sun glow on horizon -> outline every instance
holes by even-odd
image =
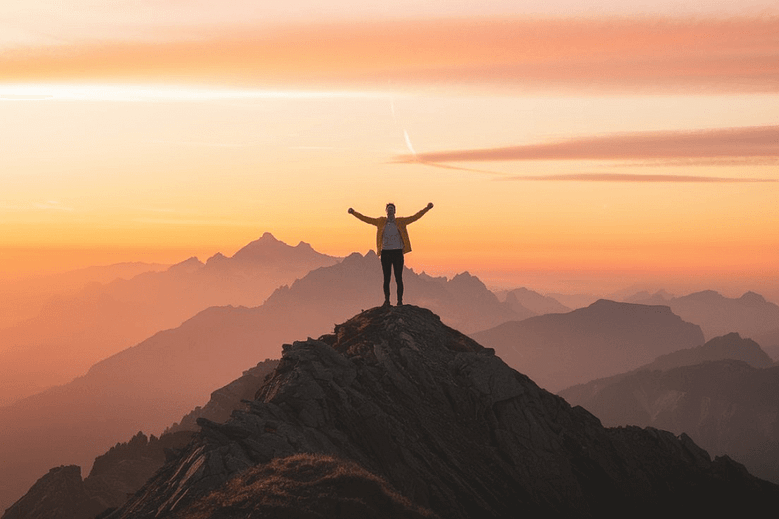
[[[136,33],[146,12],[108,37],[99,32],[11,49],[0,58],[0,151],[3,161],[0,203],[0,248],[156,250],[167,259],[171,250],[231,249],[267,230],[292,242],[307,241],[335,255],[368,248],[343,212],[350,206],[375,214],[391,198],[405,214],[433,200],[437,211],[415,231],[426,246],[414,252],[419,261],[446,269],[513,271],[544,268],[631,269],[672,272],[713,266],[710,250],[732,271],[762,269],[776,260],[778,152],[771,147],[779,113],[778,16],[764,11],[707,15],[594,12],[576,18],[567,10],[521,14],[508,3],[477,18],[454,11],[409,3],[403,16],[340,18],[303,22],[297,17],[261,26],[234,16],[247,6],[238,1],[218,16],[209,8],[176,25],[153,24]],[[7,260],[3,269],[23,268],[22,262]],[[720,249],[723,240],[738,247]]]

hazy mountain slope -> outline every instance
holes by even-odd
[[[726,359],[663,370],[640,370],[610,379],[596,381],[560,392],[571,403],[581,405],[597,416],[607,426],[625,425],[652,426],[678,433],[685,432],[704,448],[715,454],[727,454],[747,466],[749,470],[760,477],[779,482],[779,371],[779,366],[761,369],[750,366],[743,361]]]
[[[754,338],[761,346],[768,355],[772,357],[775,361],[779,361],[779,328],[767,332],[756,335]]]
[[[56,297],[60,298],[72,295],[83,289],[86,285],[95,283],[104,284],[117,279],[129,279],[145,272],[166,270],[171,265],[137,262],[127,262],[101,266],[96,266],[50,274],[33,276],[21,279],[0,280],[0,292],[3,296],[0,300],[0,329],[8,328],[20,321],[35,317],[50,299]]]
[[[212,392],[209,401],[203,406],[198,406],[157,438],[153,436],[149,437],[140,432],[126,442],[117,444],[96,458],[88,476],[81,480],[81,468],[74,465],[54,468],[36,482],[26,494],[12,505],[2,519],[17,517],[32,519],[56,517],[66,509],[69,519],[91,519],[96,515],[95,506],[100,511],[122,505],[130,494],[135,492],[161,467],[172,450],[180,449],[188,443],[194,431],[199,430],[195,420],[202,418],[221,423],[227,420],[233,410],[241,406],[241,400],[252,399],[264,380],[278,365],[278,360],[266,360],[247,370],[237,379],[225,386]],[[77,500],[71,499],[62,492],[63,485],[69,489],[66,494],[82,496]]]
[[[680,350],[660,356],[650,363],[641,366],[633,370],[571,386],[557,393],[570,402],[582,403],[593,398],[604,388],[641,371],[665,370],[685,366],[691,366],[705,362],[723,360],[735,360],[742,361],[756,368],[764,368],[773,366],[773,362],[755,341],[741,338],[737,333],[732,333],[725,336],[714,338],[708,341],[702,346]]]
[[[695,348],[681,350],[658,357],[655,361],[641,368],[651,370],[658,369],[665,370],[682,366],[699,364],[703,362],[727,359],[740,360],[756,368],[770,367],[773,363],[772,359],[763,350],[757,342],[747,338],[743,338],[737,333],[731,333],[724,336],[712,338],[703,345]]]
[[[767,301],[760,295],[753,292],[748,292],[738,298],[728,298],[714,291],[709,290],[695,293],[680,297],[672,297],[661,303],[670,307],[673,312],[687,321],[700,325],[707,339],[733,332],[737,332],[744,337],[755,338],[773,330],[779,329],[779,305]],[[642,303],[658,304],[658,297],[664,297],[658,294],[645,301],[635,301]]]
[[[494,348],[507,364],[527,374],[543,387],[552,390],[558,390],[574,384],[625,371],[642,365],[662,354],[704,344],[703,334],[698,326],[684,321],[672,313],[668,307],[629,304],[600,300],[587,307],[563,314],[551,314],[533,317],[517,322],[508,322],[491,329],[472,334],[473,338],[485,346]]]
[[[117,444],[104,454],[98,457],[89,476],[82,480],[80,467],[74,465],[55,467],[35,483],[25,495],[5,511],[1,519],[46,519],[55,518],[78,519],[90,519],[109,508],[115,508],[126,502],[127,496],[141,487],[166,461],[166,453],[171,456],[174,450],[183,448],[191,439],[194,433],[189,431],[149,438],[140,432],[127,442]]]
[[[92,459],[117,441],[142,430],[155,435],[207,399],[212,390],[228,383],[259,359],[280,357],[282,344],[296,337],[317,336],[332,328],[333,324],[383,300],[379,260],[374,252],[365,255],[353,254],[336,265],[316,269],[290,286],[278,289],[262,306],[255,308],[214,307],[200,313],[177,328],[164,331],[93,366],[83,377],[0,409],[0,491],[0,506],[8,506],[51,467],[61,465],[87,466]],[[450,280],[418,276],[409,271],[405,274],[407,302],[423,301],[440,311],[446,322],[456,324],[461,320],[464,327],[489,326],[516,316],[477,279],[465,273]]]
[[[204,264],[193,257],[162,272],[146,272],[129,279],[118,279],[106,284],[93,283],[74,294],[51,299],[37,316],[0,332],[0,364],[7,368],[0,382],[0,405],[6,405],[20,398],[68,381],[83,373],[94,363],[135,344],[158,331],[177,326],[196,313],[212,306],[235,305],[258,306],[279,286],[290,283],[313,269],[337,263],[338,259],[318,253],[304,242],[292,247],[265,233],[261,238],[245,246],[230,258],[217,253]]]
[[[534,315],[541,315],[551,313],[566,313],[571,311],[572,309],[562,304],[552,297],[542,295],[526,288],[519,288],[506,292],[504,300],[513,307],[517,304],[531,312],[528,317]]]
[[[355,253],[347,256],[338,267],[317,269],[295,282],[287,289],[283,288],[274,292],[264,305],[280,310],[287,309],[289,318],[307,319],[312,316],[320,317],[325,312],[331,320],[329,324],[346,319],[357,311],[380,304],[383,300],[381,267],[377,255],[371,250],[365,256]],[[466,331],[473,331],[490,327],[519,317],[508,305],[503,303],[476,277],[464,272],[449,279],[416,273],[406,268],[403,276],[405,289],[404,300],[409,303],[429,308],[440,315],[443,321]],[[393,280],[392,294],[395,289]]]
[[[226,425],[201,420],[202,432],[178,457],[167,464],[111,518],[182,517],[275,516],[271,505],[278,498],[287,517],[361,517],[377,502],[361,503],[357,510],[334,505],[356,497],[371,498],[377,485],[387,487],[439,516],[453,519],[479,517],[611,517],[619,515],[646,517],[720,514],[767,514],[779,498],[779,487],[753,477],[727,457],[713,460],[688,438],[649,428],[604,429],[592,415],[543,390],[468,337],[442,324],[433,313],[415,306],[372,308],[335,327],[334,333],[286,346],[280,365],[244,411],[236,411]],[[312,454],[333,461],[330,469],[310,462]],[[323,480],[341,482],[326,487]]]

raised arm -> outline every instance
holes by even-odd
[[[380,219],[376,218],[373,218],[363,215],[352,208],[348,208],[348,213],[351,214],[360,220],[366,223],[373,225],[378,225]]]
[[[428,203],[428,205],[424,208],[410,217],[405,217],[404,219],[406,224],[411,223],[419,219],[431,209],[433,208],[433,203]]]

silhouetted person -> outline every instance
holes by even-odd
[[[433,207],[432,202],[411,217],[395,217],[395,204],[389,202],[386,206],[387,217],[372,218],[363,215],[349,207],[348,212],[362,221],[377,226],[377,252],[381,259],[383,274],[383,287],[385,298],[384,305],[390,305],[390,278],[393,269],[397,286],[398,306],[402,305],[403,287],[402,275],[404,264],[404,254],[411,251],[411,246],[406,226],[420,218]]]

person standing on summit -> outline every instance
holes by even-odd
[[[387,203],[386,208],[387,217],[374,218],[365,216],[350,207],[347,212],[362,221],[377,227],[377,252],[381,259],[383,274],[383,289],[385,297],[384,306],[390,305],[390,280],[393,269],[397,285],[397,292],[398,306],[402,305],[404,288],[402,278],[402,273],[404,265],[404,254],[412,251],[407,229],[407,225],[419,219],[433,207],[432,202],[411,217],[395,217],[396,209],[394,203]]]

